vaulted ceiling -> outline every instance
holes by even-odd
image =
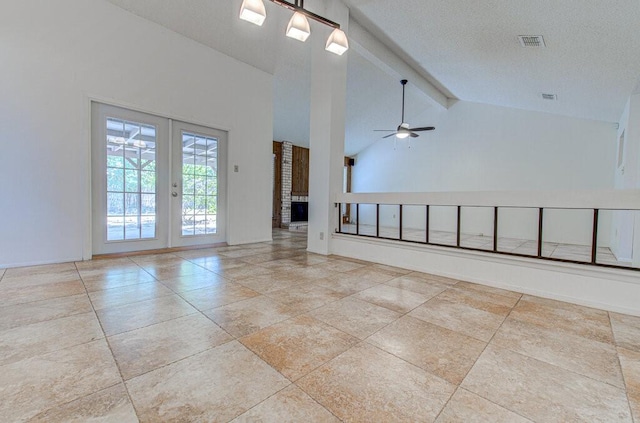
[[[464,0],[406,0],[399,2],[384,0],[344,0],[353,18],[450,98],[616,123],[619,119],[628,96],[638,88],[640,77],[640,0],[536,0],[487,0],[480,2]],[[299,145],[308,145],[310,90],[310,44],[290,39],[282,34],[291,13],[266,1],[268,18],[262,28],[237,19],[241,0],[107,0],[118,6],[219,51],[274,75],[274,139],[291,141]],[[369,61],[352,48],[343,58],[348,61],[346,154],[355,154],[381,138],[371,130],[383,127],[394,128],[399,122],[401,88],[397,78]],[[407,89],[407,116],[423,115],[431,107],[428,97],[410,84]],[[517,35],[543,35],[546,48],[521,47]],[[312,22],[312,34],[328,32],[323,25]],[[542,100],[541,93],[557,94],[557,101]],[[305,6],[313,10],[315,0],[307,0]]]

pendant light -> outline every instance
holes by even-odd
[[[343,53],[347,51],[349,47],[347,38],[345,33],[341,29],[337,28],[331,33],[328,39],[326,45],[326,50],[341,56]]]
[[[286,36],[304,42],[306,41],[310,34],[310,26],[306,16],[301,13],[296,11],[293,15],[288,24],[286,32]]]
[[[346,34],[340,29],[340,25],[315,13],[309,11],[304,8],[304,0],[294,0],[293,3],[286,0],[270,0],[271,2],[288,9],[294,12],[288,24],[286,31],[287,36],[304,42],[309,37],[311,32],[308,18],[315,20],[334,29],[326,43],[325,49],[328,51],[337,55],[343,55],[349,48],[348,40]],[[243,0],[240,12],[240,19],[250,22],[261,27],[266,17],[266,12],[263,0]]]
[[[241,19],[259,26],[263,26],[262,25],[266,17],[266,12],[264,4],[262,0],[244,0],[241,6],[240,15],[240,19]]]

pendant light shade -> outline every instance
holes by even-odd
[[[286,34],[288,37],[296,39],[303,42],[309,37],[310,33],[310,26],[306,16],[299,12],[295,12],[288,24]]]
[[[340,29],[336,28],[331,34],[328,39],[326,46],[326,50],[338,55],[341,55],[348,50],[349,46],[348,44],[348,40],[345,33]]]
[[[264,4],[262,0],[243,0],[240,12],[240,19],[244,20],[259,26],[263,26],[262,25],[266,17],[266,12]]]

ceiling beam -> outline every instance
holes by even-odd
[[[349,41],[353,49],[383,71],[397,79],[407,79],[428,97],[430,103],[437,108],[443,110],[448,108],[449,101],[448,97],[396,54],[361,25],[350,16],[349,25]]]

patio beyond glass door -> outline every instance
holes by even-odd
[[[170,247],[208,244],[225,241],[225,175],[224,158],[226,143],[226,132],[211,129],[103,104],[92,103],[92,233],[93,255],[159,249]]]
[[[226,150],[226,132],[181,122],[173,121],[173,141],[174,139],[172,161],[173,172],[172,181],[172,210],[177,218],[172,221],[172,238],[174,246],[202,245],[225,241],[225,177],[226,171],[223,158]]]

